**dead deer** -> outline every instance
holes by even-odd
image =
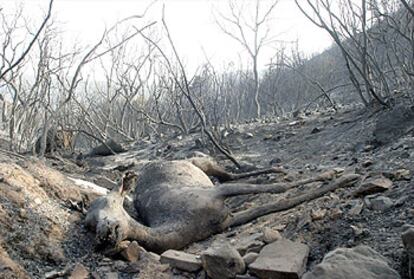
[[[124,240],[135,240],[146,249],[156,252],[162,252],[168,249],[180,249],[194,242],[205,239],[214,234],[222,232],[230,227],[241,225],[264,215],[289,209],[302,203],[319,197],[336,189],[354,184],[361,177],[356,174],[348,174],[334,180],[335,172],[327,172],[315,177],[290,183],[263,184],[259,185],[243,183],[225,183],[215,187],[205,172],[194,164],[188,161],[151,162],[143,168],[139,177],[131,173],[126,173],[120,186],[106,195],[95,200],[88,211],[85,220],[87,227],[96,232],[98,243],[115,246]],[[320,181],[325,182],[332,179],[332,181],[308,192],[289,199],[267,204],[235,213],[230,212],[224,202],[227,197],[238,195],[266,193],[278,194],[298,186]],[[123,207],[124,197],[134,187],[134,205],[139,215],[139,222],[132,218]],[[272,170],[250,172],[244,176],[249,176],[272,171]],[[206,172],[212,174],[213,170],[206,168]]]

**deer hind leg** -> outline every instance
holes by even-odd
[[[322,182],[331,180],[335,179],[339,174],[333,170],[329,170],[316,176],[309,178],[301,180],[296,181],[291,183],[283,183],[261,184],[239,183],[224,183],[217,187],[216,192],[216,196],[223,198],[239,195],[253,194],[268,193],[277,194],[285,192],[290,189],[298,187],[304,185],[316,182]]]
[[[328,193],[337,189],[353,185],[360,180],[361,175],[353,174],[349,174],[341,177],[328,184],[316,189],[312,189],[311,191],[289,199],[270,203],[233,214],[232,218],[225,224],[227,227],[231,227],[241,225],[251,221],[262,216],[272,213],[280,212],[286,210],[290,209],[305,202],[313,200],[322,196]]]

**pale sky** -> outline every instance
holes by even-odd
[[[225,0],[166,0],[155,3],[148,12],[146,19],[160,18],[162,3],[166,5],[166,17],[170,30],[179,52],[189,67],[205,63],[203,48],[211,61],[217,65],[239,60],[239,56],[247,60],[246,54],[239,45],[227,36],[223,34],[215,23],[212,8],[213,7],[219,10],[225,10],[227,5]],[[72,41],[75,36],[83,43],[94,42],[98,39],[105,26],[110,26],[119,19],[135,14],[141,14],[150,1],[138,0],[55,0],[54,11],[54,16],[61,22],[67,38]],[[280,34],[279,40],[299,40],[300,49],[309,54],[320,52],[330,45],[331,41],[326,33],[311,24],[300,12],[295,5],[293,0],[281,0],[274,11],[272,24],[273,34]],[[4,12],[12,12],[18,3],[24,3],[24,14],[31,18],[39,17],[41,11],[45,11],[48,0],[0,0],[0,5]],[[275,45],[267,48],[261,57],[260,62],[262,66],[267,63],[275,51]]]

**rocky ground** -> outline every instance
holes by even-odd
[[[288,174],[263,175],[246,181],[257,183],[267,183],[277,181],[289,181],[312,176],[327,170],[359,173],[366,183],[381,184],[373,190],[356,192],[361,185],[340,190],[287,211],[262,217],[255,221],[191,245],[185,249],[186,254],[160,257],[130,243],[124,254],[106,255],[94,245],[94,235],[83,227],[84,214],[92,200],[103,193],[95,190],[93,184],[110,190],[126,169],[138,171],[147,161],[183,159],[200,152],[211,155],[229,170],[236,171],[231,163],[199,142],[199,134],[154,141],[140,141],[129,147],[128,151],[114,156],[96,157],[78,160],[52,156],[43,161],[4,151],[0,151],[0,278],[98,278],[204,278],[215,273],[208,268],[215,265],[214,256],[221,253],[220,247],[231,246],[224,254],[233,260],[231,266],[238,269],[241,255],[248,264],[259,257],[248,269],[248,273],[238,278],[252,278],[253,274],[262,278],[279,278],[259,273],[267,259],[274,261],[278,256],[271,251],[299,251],[285,257],[292,260],[282,263],[301,275],[303,270],[314,270],[328,252],[340,247],[347,248],[365,245],[371,248],[341,250],[331,258],[331,263],[342,252],[361,263],[360,256],[375,259],[376,267],[381,266],[383,273],[391,272],[389,276],[371,278],[399,278],[408,278],[408,256],[401,237],[414,222],[414,189],[412,179],[414,168],[414,117],[411,108],[401,108],[391,111],[374,112],[346,106],[338,112],[331,111],[315,112],[288,119],[272,119],[236,126],[226,132],[223,141],[246,168],[277,166],[285,168]],[[228,206],[235,210],[241,210],[280,199],[285,199],[308,190],[307,185],[280,195],[263,194],[234,197],[228,200]],[[306,274],[305,278],[330,278],[315,275]],[[185,267],[176,264],[183,258]],[[206,270],[200,271],[201,259]],[[92,182],[89,188],[82,181]],[[217,243],[225,243],[216,249]]]

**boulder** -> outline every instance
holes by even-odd
[[[200,258],[198,256],[180,251],[172,250],[168,250],[162,254],[161,257],[160,262],[163,264],[168,264],[173,267],[184,271],[190,272],[194,272],[200,269],[201,269],[202,266]]]
[[[215,279],[226,279],[235,278],[237,274],[244,274],[246,267],[243,259],[235,248],[231,246],[228,242],[224,241],[216,241],[201,255],[202,265],[205,270],[210,278]]]
[[[368,179],[362,183],[358,189],[354,191],[354,196],[363,196],[385,191],[391,188],[393,184],[391,180],[382,176],[379,176]]]
[[[88,154],[88,156],[108,156],[127,151],[125,150],[123,146],[112,139],[110,139],[105,142],[105,144],[101,144],[93,148]]]
[[[310,249],[307,245],[285,239],[282,239],[265,246],[260,253],[258,258],[253,263],[249,265],[249,270],[260,279],[271,279],[275,278],[282,279],[299,279],[305,270],[306,265]]]
[[[385,111],[378,117],[375,128],[374,133],[375,142],[379,145],[387,144],[392,142],[400,137],[405,134],[414,127],[414,106],[409,107],[403,104],[395,106],[391,111]]]
[[[339,248],[330,252],[324,257],[323,261],[319,264],[311,271],[303,275],[303,279],[350,279],[348,278],[357,279],[396,279],[400,278],[399,274],[389,266],[385,258],[368,246],[359,246],[352,248]]]
[[[369,199],[370,205],[373,210],[380,211],[385,211],[390,208],[394,205],[394,203],[390,198],[383,196],[379,196],[371,199]]]

